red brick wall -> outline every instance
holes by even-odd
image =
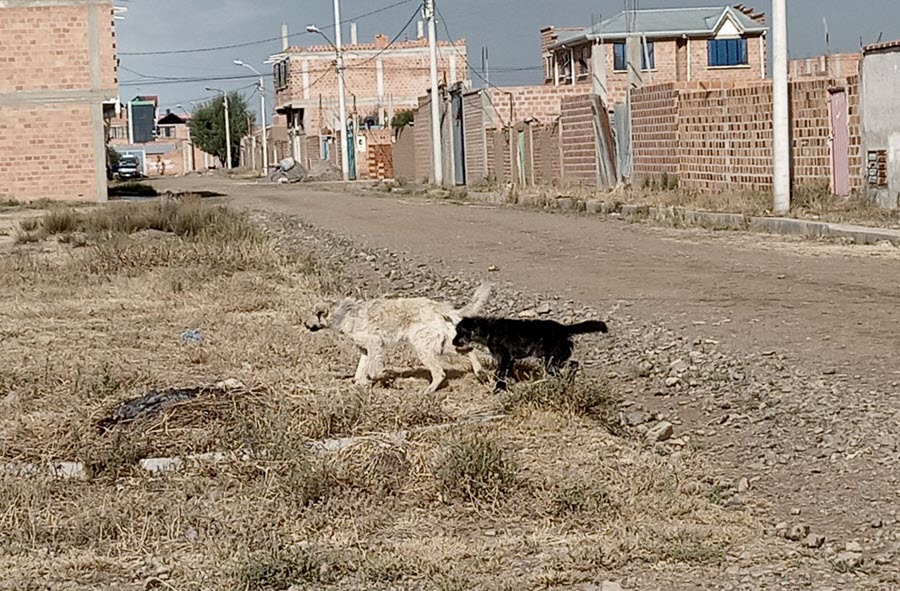
[[[538,184],[557,184],[560,179],[560,169],[561,165],[559,135],[560,128],[558,120],[548,124],[533,126],[535,181]]]
[[[847,78],[847,92],[849,115],[848,121],[850,136],[850,188],[852,192],[862,191],[864,184],[863,180],[865,175],[862,143],[860,101],[860,77],[858,74]]]
[[[564,86],[557,87],[544,85],[542,86],[524,86],[495,88],[489,90],[490,101],[494,108],[496,116],[496,122],[500,125],[507,125],[530,118],[536,119],[543,124],[558,118],[563,107],[561,102],[564,97],[578,96],[584,93],[585,89],[580,87]]]
[[[633,178],[635,185],[650,180],[658,180],[662,175],[675,176],[678,172],[678,91],[674,83],[645,87],[635,92],[632,101],[632,144],[634,157]]]
[[[486,140],[487,164],[487,178],[495,181],[497,180],[496,159],[496,146],[494,141],[494,137],[497,132],[496,128],[487,128],[485,131]]]
[[[99,145],[95,153],[94,122],[103,123],[98,108],[103,99],[115,97],[117,81],[115,54],[115,38],[111,2],[93,6],[74,3],[67,5],[0,7],[0,100],[0,154],[0,197],[27,200],[41,199],[92,200],[105,199],[105,181],[99,186],[98,167],[105,166],[105,153]],[[89,11],[93,11],[97,19],[100,53],[100,79],[92,82],[89,56]],[[72,96],[71,100],[60,99],[62,93]],[[48,164],[52,168],[53,174],[46,174]],[[96,96],[88,96],[93,87]],[[101,96],[104,91],[113,96]]]
[[[562,114],[560,120],[563,150],[561,174],[562,181],[590,185],[595,184],[597,179],[597,159],[592,105],[593,97],[589,95],[570,96],[562,99]]]
[[[418,181],[429,179],[433,177],[432,151],[430,104],[430,97],[422,97],[419,102],[419,106],[415,115],[414,138],[416,158],[415,159],[415,179]]]
[[[664,173],[677,176],[682,187],[702,191],[743,190],[770,190],[772,183],[772,90],[770,81],[753,84],[681,84],[642,89],[634,95],[632,121],[635,182],[657,177]],[[843,83],[825,79],[809,79],[792,82],[790,86],[793,180],[795,184],[829,184],[831,177],[830,89],[836,86],[847,86],[850,109],[851,161],[851,187],[861,187],[862,161],[860,149],[858,78]],[[674,160],[665,154],[674,154]]]
[[[417,163],[417,155],[415,139],[415,127],[407,127],[397,131],[397,136],[393,148],[394,178],[399,180],[412,181],[420,180],[416,173]]]

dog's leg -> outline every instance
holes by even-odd
[[[369,346],[369,359],[367,371],[367,375],[370,380],[375,381],[383,378],[384,370],[384,351],[380,344]]]
[[[355,377],[355,382],[357,385],[364,386],[368,383],[368,379],[369,356],[367,350],[361,349],[360,357]]]
[[[504,391],[508,389],[508,385],[507,381],[514,367],[514,361],[511,355],[504,353],[499,355],[495,355],[496,367],[496,378],[495,391]]]
[[[475,351],[473,349],[468,355],[468,357],[472,366],[473,372],[476,376],[481,376],[483,372],[483,367],[478,359]]]
[[[419,357],[422,362],[430,372],[432,380],[430,385],[424,392],[425,395],[430,395],[435,393],[441,387],[445,380],[446,374],[444,369],[440,361],[440,357],[430,352],[419,351]]]

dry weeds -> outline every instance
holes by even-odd
[[[451,381],[443,404],[419,398],[424,377],[398,377],[391,386],[360,390],[348,379],[355,365],[355,350],[332,335],[306,332],[301,321],[324,291],[342,283],[338,271],[316,264],[315,253],[285,252],[245,215],[190,199],[71,212],[42,219],[39,242],[0,247],[0,288],[0,340],[0,466],[13,462],[85,461],[91,476],[78,482],[0,474],[0,589],[139,589],[153,577],[178,590],[221,589],[474,589],[547,588],[652,572],[660,580],[688,568],[714,574],[727,553],[763,554],[754,542],[761,526],[748,514],[711,503],[702,470],[688,454],[677,463],[618,434],[611,419],[616,397],[603,386],[571,379],[519,387],[503,402],[463,371]],[[239,379],[246,387],[195,399],[153,417],[101,433],[96,424],[120,402],[153,389],[211,384],[227,378]],[[150,474],[135,467],[140,458],[233,450],[239,461],[187,465],[172,474]],[[491,412],[502,406],[515,410],[511,418],[494,426],[459,426],[445,431],[417,428],[452,423],[463,409]],[[365,436],[333,455],[310,454],[310,440],[350,435]],[[56,233],[86,235],[87,247],[51,240]],[[179,335],[188,328],[201,330],[201,344],[183,344]],[[388,435],[402,429],[410,430],[407,437]]]

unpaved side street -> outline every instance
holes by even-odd
[[[807,524],[841,549],[844,542],[860,541],[882,563],[900,557],[895,529],[898,525],[900,405],[898,397],[900,341],[897,332],[900,297],[900,250],[892,247],[858,247],[749,234],[677,230],[613,220],[480,205],[241,183],[204,176],[168,181],[157,188],[220,191],[236,206],[292,214],[361,245],[395,252],[440,275],[488,276],[510,288],[536,294],[553,303],[554,314],[586,307],[609,312],[612,328],[634,340],[630,349],[637,379],[624,390],[636,407],[676,418],[676,427],[710,462],[710,471],[736,479],[747,476],[753,489],[747,501],[765,514],[775,536],[778,522]],[[673,383],[681,368],[659,367],[670,334],[686,345],[712,343],[746,366],[732,370],[739,388],[731,398],[714,398],[702,376]],[[401,287],[406,278],[395,276],[393,287]]]

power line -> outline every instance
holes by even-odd
[[[240,48],[264,44],[282,40],[282,36],[278,36],[254,41],[234,44],[201,48],[136,52],[122,52],[117,55],[121,56],[147,56],[172,55],[211,52]],[[375,15],[391,9],[418,0],[400,0],[396,2],[372,11],[351,17],[345,20],[341,21],[342,25]],[[310,33],[305,32],[297,33],[288,36],[289,38],[302,36]],[[330,30],[335,28],[335,24],[320,28],[323,30]]]
[[[244,80],[257,80],[260,78],[255,75],[236,75],[234,76],[204,77],[184,78],[169,78],[155,77],[144,80],[127,80],[119,83],[119,87],[130,87],[150,85],[158,86],[184,84],[192,83],[225,81]],[[273,74],[263,74],[263,77],[267,77],[271,78]]]

